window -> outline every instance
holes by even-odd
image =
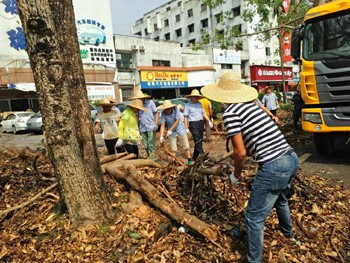
[[[170,40],[170,33],[168,33],[164,35],[164,39],[166,40]]]
[[[201,12],[206,12],[207,10],[207,5],[205,4],[201,4],[201,10],[200,8]]]
[[[131,53],[117,53],[116,56],[116,62],[118,70],[120,70],[131,69],[132,61],[132,57]]]
[[[221,64],[221,69],[232,69],[233,67],[233,65],[231,64]]]
[[[224,22],[223,21],[223,13],[218,13],[220,14],[215,15],[216,21],[218,23]]]
[[[194,24],[190,24],[189,26],[188,24],[188,29],[189,33],[193,33],[194,31]]]
[[[188,46],[191,46],[196,43],[196,40],[194,39],[190,39],[188,42]]]
[[[154,25],[154,31],[157,31],[158,30],[158,26],[156,22]]]
[[[241,12],[240,10],[240,6],[233,8],[232,11],[234,17],[240,16]]]
[[[171,9],[170,5],[169,7],[166,8],[166,11],[170,11]]]
[[[175,16],[175,21],[178,22],[180,21],[180,14],[179,14]]]
[[[144,29],[145,35],[148,35],[148,29],[146,28]]]
[[[176,30],[175,31],[177,37],[181,37],[182,35],[182,29],[181,28]]]
[[[266,56],[271,56],[271,51],[270,47],[265,47],[265,50]]]
[[[139,32],[135,33],[135,35],[142,36],[142,34],[140,30]]]
[[[155,37],[154,39],[155,41],[159,41],[160,38],[159,37]]]
[[[169,25],[169,19],[165,19],[164,22],[164,27],[168,27]]]
[[[192,17],[193,15],[193,9],[190,9],[186,12],[188,13],[188,17]]]
[[[177,6],[181,6],[182,1],[181,3],[181,1],[177,3]]]
[[[207,28],[208,26],[208,19],[203,19],[202,21],[201,19],[201,24],[202,28]]]
[[[170,67],[171,63],[170,65],[170,61],[162,60],[152,60],[152,66],[168,67]]]

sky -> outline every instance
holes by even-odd
[[[168,0],[110,0],[113,25],[113,32],[116,34],[127,35],[131,35],[131,27],[138,19],[142,18],[143,14],[148,12],[161,5],[170,1]]]

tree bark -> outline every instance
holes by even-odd
[[[26,39],[27,49],[39,99],[43,120],[48,153],[60,184],[62,193],[66,202],[71,220],[75,223],[100,223],[109,222],[115,218],[114,210],[111,205],[111,201],[104,182],[96,148],[96,144],[91,122],[82,64],[77,36],[72,0],[21,0],[17,3]]]

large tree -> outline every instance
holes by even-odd
[[[92,128],[84,77],[83,67],[80,54],[72,0],[18,0],[17,3],[24,33],[26,38],[27,49],[39,99],[43,120],[48,153],[60,184],[62,193],[72,221],[79,224],[90,223],[106,223],[114,219],[115,214],[111,205],[110,197],[104,182],[96,148],[96,144]]]

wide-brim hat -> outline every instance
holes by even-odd
[[[149,112],[149,110],[143,106],[143,101],[139,99],[134,99],[131,104],[127,105],[127,106],[141,110],[148,112]]]
[[[145,94],[140,90],[138,90],[134,92],[134,96],[133,96],[128,99],[132,100],[137,99],[143,99],[152,97],[147,94]]]
[[[165,100],[161,106],[157,107],[158,110],[163,110],[171,108],[177,106],[173,104],[172,104],[170,100]]]
[[[258,97],[258,93],[256,89],[247,85],[241,83],[240,76],[236,73],[232,71],[228,71],[223,74],[218,82],[219,83],[210,84],[202,88],[201,91],[204,96],[210,99],[218,102],[227,103],[242,103],[252,101]]]
[[[105,98],[101,100],[97,103],[95,104],[98,106],[113,106],[117,104],[118,103],[115,103],[111,101],[107,98]]]
[[[199,90],[195,89],[193,89],[190,95],[186,95],[185,97],[188,98],[194,97],[203,98],[204,96],[200,94]]]

